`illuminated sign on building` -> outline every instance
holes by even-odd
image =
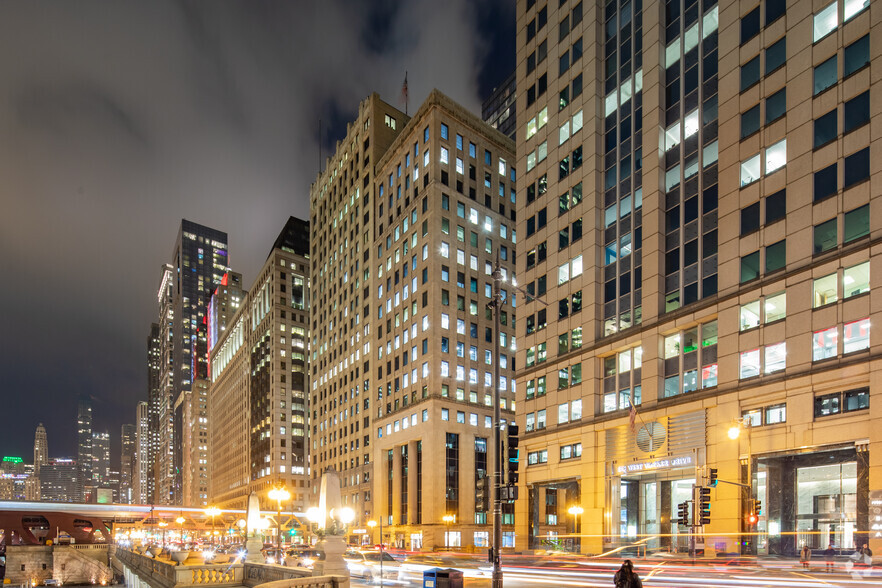
[[[673,468],[677,468],[690,466],[694,465],[693,456],[688,456],[666,457],[648,461],[638,462],[620,465],[616,468],[619,474],[627,474],[648,472]]]

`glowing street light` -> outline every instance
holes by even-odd
[[[456,521],[456,515],[452,514],[446,514],[441,518],[447,526],[447,531],[445,534],[445,546],[447,550],[451,550],[450,541],[450,525]]]
[[[290,499],[292,494],[283,487],[277,487],[269,491],[269,498],[277,501],[278,510],[277,511],[277,528],[278,532],[277,545],[277,559],[280,564],[284,562],[281,550],[282,531],[281,526],[281,506],[282,502]]]
[[[579,505],[574,505],[569,508],[567,512],[574,516],[574,529],[577,535],[577,539],[579,542],[579,547],[577,547],[577,551],[581,552],[580,545],[580,540],[581,536],[580,525],[579,526],[580,521],[579,517],[584,513],[584,508]]]
[[[184,533],[183,526],[186,519],[182,516],[179,516],[176,520],[177,523],[180,524],[181,528],[180,535],[180,540],[182,544],[183,544],[184,540]],[[183,549],[183,545],[182,546]]]
[[[211,519],[212,539],[212,545],[214,542],[214,535],[216,534],[214,530],[215,525],[214,524],[215,517],[220,515],[221,511],[218,507],[213,506],[206,509],[205,512]]]

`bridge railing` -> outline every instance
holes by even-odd
[[[124,548],[113,546],[111,555],[132,573],[142,578],[145,583],[156,588],[183,588],[209,586],[214,588],[237,587],[246,586],[250,588],[262,587],[271,588],[340,588],[349,586],[349,578],[340,576],[312,576],[304,569],[257,563],[208,564],[204,563],[193,565],[177,565],[169,560],[152,558]]]

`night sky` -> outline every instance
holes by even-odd
[[[50,457],[76,456],[76,396],[81,393],[94,397],[95,430],[108,430],[118,455],[120,424],[134,422],[136,402],[146,398],[146,337],[158,314],[157,298],[161,264],[170,260],[181,217],[228,232],[231,265],[249,287],[289,214],[308,219],[308,193],[319,167],[319,118],[324,157],[328,155],[364,97],[373,91],[397,107],[406,70],[412,114],[434,86],[479,115],[481,100],[514,70],[515,0],[208,1],[74,2],[6,0],[0,4],[0,263],[2,320],[0,324],[0,454],[32,459],[34,432],[39,421],[47,427]]]

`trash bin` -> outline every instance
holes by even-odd
[[[424,572],[423,579],[423,588],[463,588],[463,573],[455,569],[449,569],[433,568]]]

